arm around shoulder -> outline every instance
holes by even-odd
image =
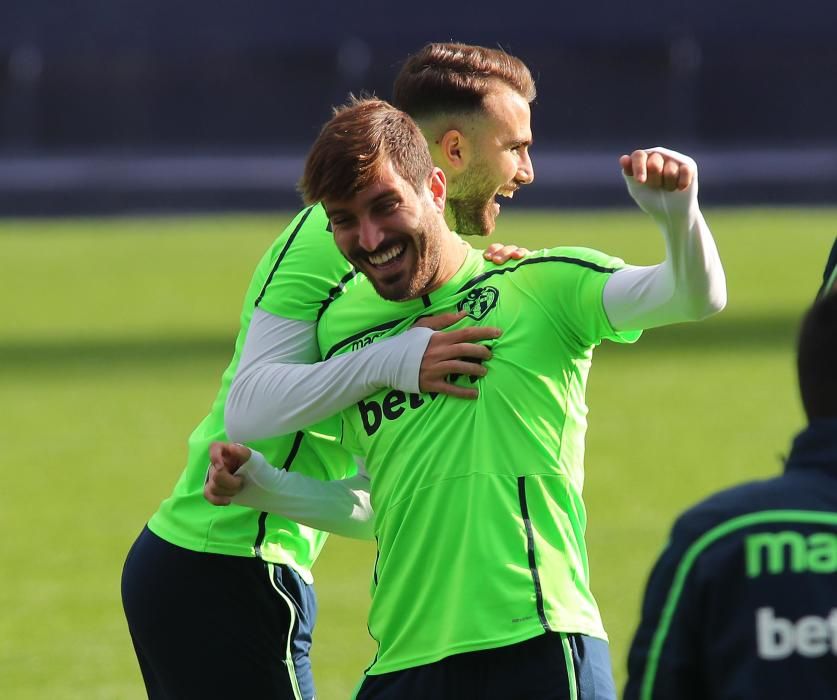
[[[366,347],[358,351],[319,362],[316,323],[283,318],[256,308],[247,333],[239,364],[227,397],[225,409],[225,425],[228,438],[238,441],[257,440],[293,432],[314,424],[339,412],[379,389],[388,386],[408,392],[418,392],[419,367],[433,331],[425,328],[410,329],[401,335]]]

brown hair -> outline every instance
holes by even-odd
[[[803,321],[799,337],[797,361],[800,391],[803,405],[809,420],[820,418],[837,418],[837,292],[833,292],[816,302],[808,312]]]
[[[456,43],[430,43],[406,60],[394,83],[392,103],[415,118],[423,117],[443,112],[471,112],[482,108],[484,98],[501,83],[515,91],[530,103],[536,98],[536,88],[529,70],[521,60],[501,50]]]
[[[348,199],[371,184],[379,174],[387,161],[391,163],[396,173],[412,185],[417,192],[430,176],[433,166],[425,139],[414,121],[406,114],[383,100],[351,97],[349,103],[334,109],[334,115],[324,126],[308,154],[299,188],[306,203],[311,204],[325,198]]]

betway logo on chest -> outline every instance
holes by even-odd
[[[392,390],[386,394],[380,402],[373,400],[362,400],[358,402],[358,408],[363,426],[368,436],[372,436],[381,427],[383,420],[393,421],[398,419],[408,411],[418,409],[427,402],[435,400],[437,393],[418,394],[414,393],[408,394],[399,390]]]
[[[774,608],[764,607],[756,610],[756,633],[758,656],[762,659],[772,661],[784,660],[794,654],[809,658],[818,658],[829,654],[837,656],[837,608],[831,610],[827,618],[814,615],[804,616],[795,622],[775,615]]]

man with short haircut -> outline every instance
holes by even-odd
[[[663,264],[631,269],[619,259],[585,248],[553,248],[493,268],[445,225],[446,177],[432,162],[420,130],[407,115],[381,101],[365,99],[338,110],[310,150],[301,185],[306,201],[323,201],[339,250],[365,277],[327,308],[318,325],[319,349],[326,360],[397,336],[425,315],[458,312],[464,315],[452,328],[497,328],[488,341],[487,373],[456,372],[455,384],[479,389],[475,401],[455,401],[441,394],[383,388],[342,412],[341,442],[353,453],[364,456],[371,479],[377,546],[369,630],[379,649],[358,690],[357,699],[536,698],[615,698],[606,637],[590,587],[584,536],[586,514],[581,496],[586,422],[585,385],[594,347],[604,339],[632,343],[643,328],[705,317],[725,305],[725,283],[716,249],[696,202],[696,165],[688,157],[663,149],[640,150],[620,160],[631,194],[664,230],[668,255]],[[241,446],[216,446],[209,495],[233,495],[216,486],[246,458],[245,470],[265,468],[263,457]],[[268,500],[269,481],[245,477],[242,494],[255,490]]]
[[[530,106],[536,96],[534,83],[526,66],[514,57],[499,51],[479,50],[460,45],[430,44],[421,52],[407,59],[394,85],[392,105],[410,115],[420,127],[428,144],[432,160],[445,172],[449,194],[444,215],[449,227],[461,235],[487,235],[493,231],[500,208],[497,197],[512,197],[520,186],[531,183],[534,175],[528,152],[533,140],[530,125]]]
[[[834,288],[837,245],[835,241],[820,296],[803,320],[798,346],[797,364],[801,400],[809,422],[807,428],[795,437],[782,476],[733,488],[707,498],[677,519],[668,542],[648,580],[640,623],[629,654],[625,700],[830,700],[837,696],[837,399],[837,292]]]
[[[262,258],[246,292],[235,350],[209,413],[189,437],[187,464],[170,497],[163,501],[131,549],[123,571],[122,594],[128,624],[149,697],[188,698],[270,697],[310,699],[315,695],[309,655],[316,608],[311,569],[329,531],[356,537],[372,536],[367,480],[338,444],[314,437],[338,433],[339,421],[327,421],[310,434],[301,430],[386,386],[409,392],[432,391],[469,399],[475,390],[447,382],[451,362],[465,372],[480,372],[485,349],[474,342],[486,338],[486,329],[472,328],[437,334],[451,318],[425,321],[427,325],[345,357],[321,363],[315,334],[318,318],[356,279],[356,270],[337,252],[323,207],[313,203],[297,215]],[[444,143],[436,151],[439,165],[464,182],[451,193],[461,204],[456,223],[463,231],[490,234],[499,209],[493,198],[533,181],[530,157],[529,105],[536,92],[526,65],[502,51],[458,44],[430,44],[416,54],[396,81],[395,90],[417,106]],[[247,440],[277,466],[288,499],[282,514],[244,507],[215,508],[203,498],[210,443],[223,439]],[[237,655],[227,659],[241,675],[235,678],[206,671],[206,656],[221,649]],[[303,476],[327,486],[314,495]],[[493,248],[497,261],[521,253]],[[217,611],[218,619],[205,618],[209,609]]]

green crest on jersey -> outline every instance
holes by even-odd
[[[480,320],[496,305],[499,295],[498,291],[495,287],[489,286],[476,288],[469,292],[466,297],[459,302],[457,306],[458,311],[466,311],[468,316],[475,320]]]

